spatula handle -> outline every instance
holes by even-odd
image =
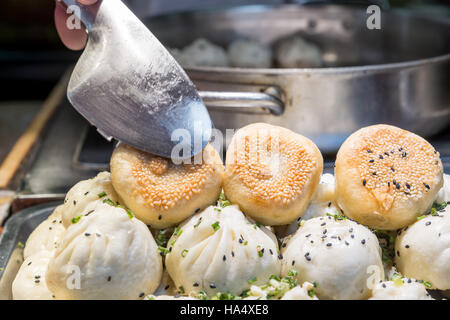
[[[85,26],[87,30],[90,30],[94,23],[101,6],[103,11],[104,7],[107,6],[109,1],[104,1],[100,0],[96,3],[88,6],[80,4],[77,0],[61,0],[66,4],[68,8],[67,13],[75,15]]]

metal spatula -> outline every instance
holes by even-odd
[[[192,83],[184,71],[154,36],[120,0],[103,0],[91,6],[80,5],[76,0],[62,0],[67,6],[74,9],[73,13],[83,22],[89,33],[88,43],[73,72],[68,87],[68,98],[77,111],[96,127],[103,136],[109,140],[114,138],[142,150],[165,157],[174,157],[188,158],[200,152],[210,140],[212,123],[206,108]]]

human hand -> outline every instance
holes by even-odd
[[[55,23],[57,31],[64,45],[73,50],[79,50],[85,47],[87,39],[87,36],[85,28],[77,29],[69,30],[66,24],[67,20],[70,16],[66,12],[66,7],[64,7],[60,0],[56,0],[55,14],[54,15],[55,19]],[[79,3],[85,5],[91,5],[97,2],[99,0],[78,0]]]

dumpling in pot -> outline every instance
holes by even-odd
[[[165,261],[167,269],[177,288],[186,294],[196,293],[203,290],[210,296],[220,292],[238,295],[251,286],[266,283],[271,275],[279,276],[280,268],[277,243],[274,235],[264,227],[250,222],[234,204],[224,208],[211,206],[202,212],[192,217],[176,229],[168,244],[169,251]]]
[[[272,63],[272,52],[270,47],[264,45],[253,39],[237,39],[231,43],[228,49],[228,53],[229,59],[231,66],[235,67],[248,68],[270,68]]]
[[[162,261],[156,244],[147,226],[121,208],[105,204],[100,204],[94,213],[81,217],[79,221],[67,228],[60,247],[56,251],[54,256],[50,261],[47,273],[47,283],[50,289],[58,299],[141,299],[155,291],[161,281],[162,271]]]
[[[183,49],[177,57],[178,61],[182,67],[225,67],[229,66],[228,57],[225,50],[221,47],[203,38],[199,38],[189,45]]]
[[[275,58],[279,66],[283,68],[307,68],[320,67],[322,64],[322,54],[320,48],[316,45],[306,40],[299,36],[293,36],[295,37],[290,37],[280,42],[276,49],[275,54]]]

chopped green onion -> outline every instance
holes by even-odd
[[[98,196],[100,198],[101,198],[107,195],[106,192],[102,191],[104,192],[99,193]]]
[[[252,284],[257,281],[257,277],[254,277],[248,280],[248,284]]]
[[[292,269],[288,271],[288,276],[295,277],[299,274],[298,273],[295,269]]]
[[[82,215],[72,218],[71,222],[73,223],[71,224],[75,224],[79,222],[79,221],[82,217]]]
[[[215,231],[216,231],[220,228],[219,221],[217,221],[211,225],[214,230]]]
[[[188,252],[188,250],[186,249],[184,249],[181,254],[182,257],[186,257],[186,256]]]
[[[158,246],[158,250],[160,251],[162,255],[165,255],[169,253],[169,250],[167,248],[160,246]]]
[[[103,202],[104,203],[109,204],[107,205],[115,206],[115,204],[111,199],[107,198],[108,199],[104,199]]]

